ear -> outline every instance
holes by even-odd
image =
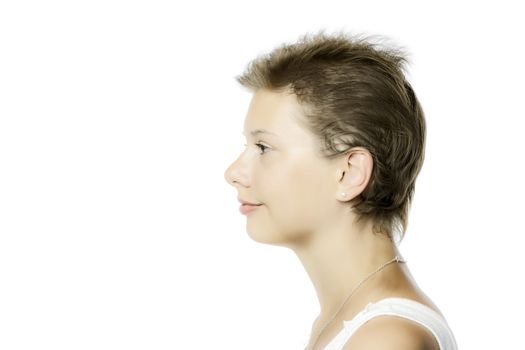
[[[336,198],[341,201],[347,201],[352,199],[359,195],[366,187],[370,180],[373,168],[373,157],[367,149],[360,147],[356,147],[346,152],[338,168],[338,182]],[[342,192],[346,193],[346,196],[342,196]]]

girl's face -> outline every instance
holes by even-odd
[[[298,122],[297,118],[303,117],[295,95],[260,89],[253,96],[245,119],[244,132],[247,141],[245,149],[227,169],[225,175],[226,180],[238,190],[238,199],[253,203],[263,203],[257,209],[247,214],[247,232],[255,241],[286,246],[307,239],[318,230],[333,222],[335,199],[337,180],[337,173],[327,160],[316,154],[320,146],[318,138]]]

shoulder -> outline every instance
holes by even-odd
[[[379,316],[372,319],[363,325],[353,334],[342,350],[366,350],[370,349],[393,350],[440,350],[437,342],[433,334],[425,327],[413,321],[403,318],[392,316]]]

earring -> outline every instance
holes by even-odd
[[[346,197],[346,192],[341,192],[341,196],[344,197]]]

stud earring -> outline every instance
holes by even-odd
[[[346,197],[347,194],[345,192],[341,192],[341,196],[344,197]]]

